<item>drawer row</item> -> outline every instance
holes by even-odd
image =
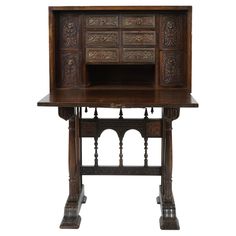
[[[152,45],[152,46],[156,45],[156,32],[154,31],[124,31],[120,32],[116,31],[87,31],[86,34],[86,45],[89,46],[93,46],[114,47],[118,47],[120,43],[120,38],[121,38],[121,44],[125,46],[133,46]],[[120,37],[120,33],[121,33],[121,37]]]
[[[155,63],[155,48],[123,48],[120,50],[117,48],[86,48],[86,62],[89,63],[116,63],[120,62],[133,63]]]
[[[165,14],[159,16],[159,21],[155,20],[157,16],[153,15],[141,15],[137,16],[132,14],[124,16],[108,15],[91,15],[79,16],[68,14],[70,15],[62,15],[59,19],[58,29],[59,41],[58,43],[59,49],[74,49],[84,47],[108,47],[131,46],[153,46],[157,45],[161,50],[183,50],[186,44],[186,38],[184,33],[185,23],[185,17],[181,15]],[[156,21],[159,25],[154,25]],[[85,40],[85,46],[84,43],[84,38]]]
[[[155,15],[147,14],[139,14],[119,15],[121,16],[117,15],[103,14],[105,15],[87,15],[85,20],[87,29],[88,28],[116,28],[120,27],[127,28],[142,28],[140,27],[147,28],[154,28],[155,26]]]

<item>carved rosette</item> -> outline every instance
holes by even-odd
[[[160,33],[161,41],[160,40],[161,45],[160,45],[162,49],[180,49],[183,47],[182,26],[182,19],[180,16],[172,15],[161,15],[160,19],[161,29]]]
[[[77,48],[79,43],[78,36],[79,36],[78,17],[72,16],[63,16],[65,17],[61,17],[61,23],[60,21],[61,29],[61,35],[60,33],[61,38],[60,39],[62,48]]]
[[[63,53],[61,57],[61,78],[59,86],[62,87],[72,87],[76,85],[79,74],[79,55],[75,53]]]

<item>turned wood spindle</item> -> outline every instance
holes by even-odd
[[[94,156],[95,157],[94,162],[94,166],[98,166],[98,138],[96,138],[98,137],[94,138],[94,147],[95,151]]]
[[[144,152],[145,150],[144,155],[144,166],[147,167],[148,167],[148,151],[147,153],[148,147],[148,139],[146,136],[144,139]]]
[[[122,167],[123,165],[123,137],[122,137],[118,140],[120,140],[119,145],[120,152],[119,155],[119,166]]]

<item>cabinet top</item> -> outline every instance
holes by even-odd
[[[192,6],[49,6],[49,11],[73,11],[73,10],[77,11],[79,10],[84,11],[103,10],[133,10],[131,11],[138,10],[145,10],[143,11],[150,10],[161,10],[161,11],[165,10],[167,11],[172,10],[179,11],[177,10],[183,11],[181,10],[186,10],[190,11],[192,8]]]

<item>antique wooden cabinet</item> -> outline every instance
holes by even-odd
[[[50,93],[37,104],[41,106],[57,106],[61,118],[69,121],[69,170],[70,178],[69,183],[70,189],[61,228],[78,228],[80,224],[79,212],[81,204],[86,201],[82,179],[82,175],[161,175],[160,194],[156,201],[161,205],[162,215],[160,219],[161,229],[179,229],[172,189],[172,121],[178,118],[180,107],[197,107],[198,105],[191,95],[191,16],[192,10],[190,6],[151,6],[97,7],[49,7],[50,63]],[[144,139],[144,166],[123,166],[123,139],[125,132],[131,128],[139,131]],[[115,130],[119,138],[120,151],[118,166],[100,166],[98,158],[98,140],[102,132],[109,128]],[[162,138],[162,166],[148,166],[148,138]],[[82,161],[82,144],[81,140],[86,137],[93,137],[95,141],[94,166],[83,166]],[[119,119],[103,119],[99,118],[97,109],[101,107],[114,108],[120,108]],[[144,119],[125,119],[121,108],[134,108],[144,108]],[[163,110],[161,119],[149,119],[147,107],[152,109],[160,106]],[[82,107],[91,107],[95,109],[94,118],[86,119],[82,117]]]

